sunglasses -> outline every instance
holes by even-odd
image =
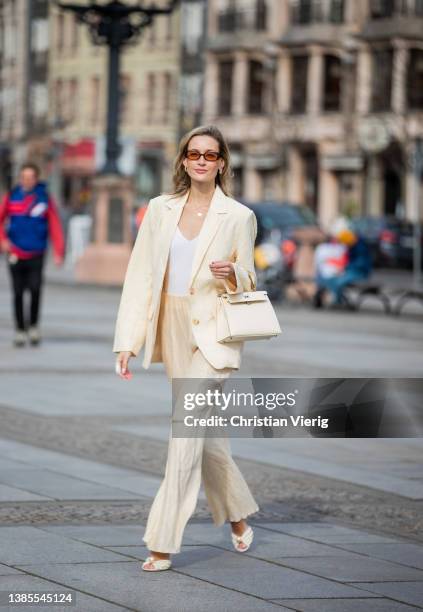
[[[221,156],[219,152],[213,151],[208,151],[203,154],[196,150],[188,150],[186,153],[186,158],[190,160],[194,161],[198,160],[203,156],[206,161],[216,162]]]

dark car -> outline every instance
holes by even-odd
[[[283,296],[283,292],[287,282],[291,282],[294,275],[294,263],[304,259],[300,255],[302,245],[315,245],[324,239],[324,234],[318,227],[316,218],[312,210],[305,206],[291,203],[263,202],[256,203],[242,202],[255,213],[257,220],[257,231],[255,261],[256,265],[258,288],[267,289],[270,299],[279,299]],[[263,266],[263,255],[265,261]]]
[[[292,266],[298,245],[304,242],[316,244],[324,239],[324,234],[320,229],[314,212],[308,206],[286,202],[279,203],[275,202],[262,202],[251,204],[244,201],[245,205],[252,209],[257,218],[257,234],[256,245],[266,241],[278,242],[287,266]]]
[[[413,264],[414,239],[413,232],[413,223],[388,216],[364,216],[352,219],[352,223],[354,230],[366,240],[370,248],[374,265],[377,266],[386,266],[411,268]]]

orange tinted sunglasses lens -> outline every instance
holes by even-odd
[[[206,161],[217,161],[221,155],[217,152],[213,151],[209,151],[203,154],[195,150],[188,150],[186,156],[189,160],[197,160],[201,158],[203,156]]]

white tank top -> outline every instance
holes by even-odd
[[[189,283],[192,266],[192,262],[198,240],[198,236],[191,240],[185,238],[177,226],[175,233],[173,237],[170,249],[168,266],[169,264],[168,274],[167,293],[174,295],[187,295],[189,292]]]

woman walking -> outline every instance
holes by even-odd
[[[159,195],[150,201],[136,240],[127,269],[117,317],[113,350],[117,354],[117,373],[125,377],[129,376],[128,361],[144,347],[143,367],[148,368],[151,362],[163,362],[168,378],[194,378],[223,380],[240,367],[242,342],[224,344],[216,341],[216,307],[217,295],[224,292],[233,293],[255,290],[254,249],[257,226],[254,213],[228,195],[229,149],[221,133],[215,126],[199,126],[181,139],[174,169],[174,193]],[[180,552],[184,528],[195,509],[202,480],[215,526],[220,526],[227,520],[231,522],[233,546],[240,552],[248,550],[253,538],[253,530],[244,519],[259,509],[239,469],[232,458],[228,438],[177,438],[170,433],[165,475],[151,507],[143,539],[151,553],[141,567],[148,571],[164,570],[171,566],[170,554]]]

